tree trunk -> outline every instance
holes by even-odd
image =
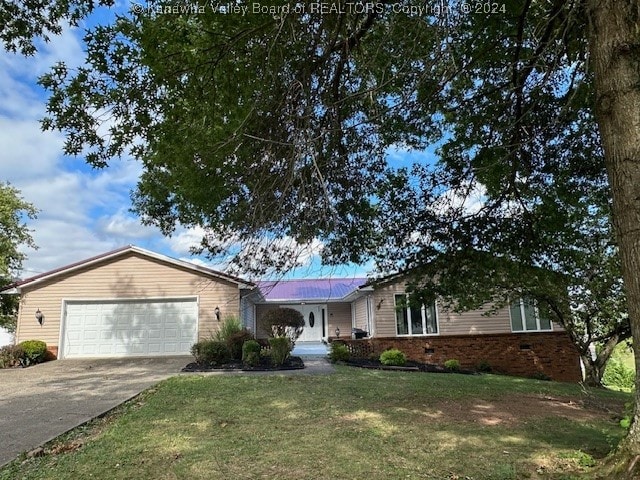
[[[613,199],[613,220],[619,245],[630,320],[637,375],[635,395],[636,407],[633,421],[628,435],[621,445],[621,451],[626,453],[628,461],[626,470],[629,478],[640,471],[640,412],[638,408],[640,396],[640,313],[640,19],[640,5],[637,0],[588,0],[590,57],[595,79],[595,112],[599,127]]]
[[[581,356],[585,370],[585,377],[584,381],[585,385],[592,387],[602,387],[602,380],[606,366],[616,346],[620,341],[620,334],[613,334],[605,343],[602,348],[597,354],[595,358],[593,358],[588,348],[585,349]]]
[[[585,371],[584,385],[591,387],[602,387],[602,377],[604,373],[604,368],[600,368],[590,354],[585,355],[581,355],[581,357]]]

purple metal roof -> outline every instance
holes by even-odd
[[[356,290],[367,282],[367,278],[348,278],[344,279],[312,279],[269,281],[264,281],[256,282],[262,294],[267,301],[332,301],[339,300]]]

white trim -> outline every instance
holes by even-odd
[[[366,293],[374,291],[374,287],[370,285],[365,284],[357,288],[353,291],[342,297],[342,301],[355,301]]]
[[[328,318],[329,316],[328,311],[328,307],[326,304],[321,306],[320,310],[321,314],[321,321],[323,322],[322,331],[326,334],[322,336],[322,341],[327,341],[329,336],[329,327]]]
[[[83,302],[102,302],[106,303],[115,302],[155,301],[176,300],[194,300],[199,301],[199,295],[173,295],[172,296],[132,297],[81,297],[65,298],[61,301],[70,303]]]
[[[253,310],[253,328],[252,332],[256,337],[258,336],[257,327],[257,306],[254,302],[252,306]]]
[[[344,299],[348,297],[347,296],[335,299],[317,298],[290,299],[273,299],[265,300],[255,303],[258,304],[266,305],[279,304],[298,304],[302,303],[313,304],[343,303],[350,303],[350,301]]]
[[[62,301],[59,333],[58,350],[58,359],[64,359],[64,336],[66,328],[66,322],[67,304],[96,303],[102,303],[147,302],[151,303],[156,302],[165,302],[189,300],[194,300],[196,304],[196,341],[198,340],[200,332],[200,299],[198,295],[188,295],[186,296],[152,297],[124,297],[102,298],[63,298]],[[126,357],[125,354],[120,357]]]
[[[440,321],[438,311],[438,303],[436,299],[433,304],[437,333],[425,333],[413,334],[415,333],[401,334],[398,333],[398,324],[397,320],[398,306],[396,302],[396,297],[404,295],[407,299],[409,295],[406,293],[394,293],[393,297],[394,299],[394,320],[396,335],[396,337],[431,337],[440,335]],[[426,305],[422,304],[420,308],[421,313],[422,327],[423,332],[427,330],[426,317]],[[411,332],[411,307],[408,303],[404,310],[407,312],[408,318],[407,327]]]
[[[533,304],[534,310],[534,316],[536,323],[536,329],[526,330],[526,322],[524,306],[524,299],[521,297],[517,299],[521,317],[522,324],[523,330],[514,330],[513,327],[512,313],[511,312],[512,308],[511,307],[514,302],[510,302],[508,306],[509,316],[509,321],[511,333],[517,334],[521,334],[541,332],[554,332],[554,326],[553,322],[549,319],[550,329],[542,329],[540,326],[540,319],[539,310],[537,305]]]
[[[355,301],[350,303],[351,309],[350,308],[351,314],[351,323],[352,329],[355,328],[357,328],[357,323],[356,319],[357,315]]]
[[[367,295],[366,300],[366,325],[369,337],[373,337],[373,324],[372,320],[373,316],[373,299],[371,295]]]

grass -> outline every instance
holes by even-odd
[[[619,343],[615,348],[613,353],[612,358],[616,359],[622,363],[625,367],[635,372],[635,362],[630,339]]]
[[[180,376],[168,380],[119,408],[116,412],[68,434],[47,446],[47,456],[17,460],[0,470],[0,479],[251,479],[260,478],[297,479],[495,479],[552,478],[566,480],[585,477],[625,434],[616,421],[598,410],[584,409],[578,401],[619,410],[630,395],[602,390],[586,395],[579,386],[491,375],[476,376],[372,371],[339,366],[335,374],[327,376]]]

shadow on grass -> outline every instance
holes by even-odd
[[[579,474],[585,470],[570,458],[579,450],[601,459],[624,433],[615,422],[598,412],[576,418],[560,417],[542,407],[539,415],[518,415],[522,397],[545,400],[544,396],[570,397],[578,404],[581,389],[574,386],[507,378],[351,370],[346,367],[331,376],[188,376],[172,378],[121,409],[103,430],[74,453],[40,458],[0,471],[0,480],[17,478],[36,479],[43,470],[51,478],[176,478],[183,479],[236,478],[365,478],[372,480],[395,478],[443,478],[506,479],[532,478],[542,466],[552,475]],[[492,405],[491,415],[510,420],[489,425],[472,416],[464,405]]]

